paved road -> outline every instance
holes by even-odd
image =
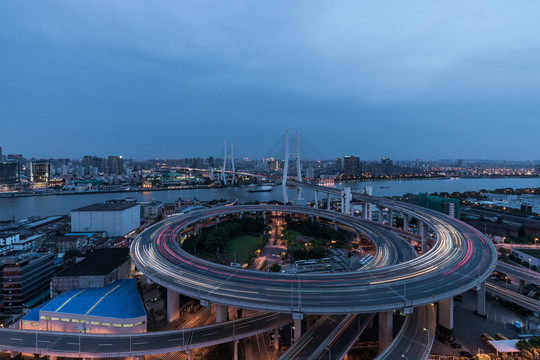
[[[405,321],[402,328],[397,336],[395,341],[376,358],[376,360],[395,360],[399,359],[418,360],[426,359],[430,352],[434,340],[436,324],[436,313],[433,305],[428,305],[419,308],[415,308],[413,314],[408,316]]]
[[[540,285],[540,273],[523,267],[510,264],[501,261],[497,261],[496,270],[512,277],[523,280],[526,282],[531,283],[535,285]]]
[[[362,230],[369,225],[367,221],[347,215],[303,207],[256,205],[214,208],[204,212],[171,218],[151,227],[136,238],[131,249],[132,257],[137,267],[155,282],[195,298],[201,298],[215,303],[259,310],[313,314],[336,314],[363,313],[425,305],[466,291],[485,279],[492,271],[495,265],[495,251],[492,243],[476,230],[468,225],[439,213],[396,202],[377,200],[379,204],[412,214],[429,224],[437,235],[437,242],[431,251],[415,259],[383,268],[360,272],[332,274],[305,274],[299,275],[258,272],[233,269],[194,257],[180,249],[176,240],[179,233],[189,225],[207,218],[240,212],[253,212],[276,211],[299,213],[331,219],[349,227]],[[389,244],[379,250],[382,257],[390,257],[396,250]]]
[[[70,357],[95,357],[93,358],[135,356],[180,351],[219,344],[259,334],[287,324],[292,321],[291,317],[285,314],[267,313],[260,313],[255,315],[229,322],[188,329],[128,335],[94,334],[87,334],[18,330],[8,329],[0,329],[0,348],[4,351],[14,351]]]
[[[534,312],[540,312],[540,301],[518,293],[510,289],[503,287],[492,282],[486,282],[486,290],[491,293],[507,301],[514,303],[527,309]]]

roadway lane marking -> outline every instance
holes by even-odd
[[[135,345],[139,345],[148,344],[148,342],[134,342],[131,344]]]
[[[69,342],[66,344],[71,345],[79,345],[79,343],[71,343]]]
[[[14,340],[21,341],[24,339],[20,338],[10,338],[10,340]]]
[[[100,346],[111,346],[114,344],[97,344]]]
[[[49,343],[52,341],[46,340],[40,340],[37,342],[42,342]]]
[[[168,340],[169,342],[174,341],[179,341],[183,339],[181,338],[177,338],[173,339],[170,339]]]
[[[219,332],[214,332],[210,333],[204,334],[201,336],[208,336],[215,335]]]

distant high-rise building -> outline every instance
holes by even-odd
[[[387,158],[381,158],[381,163],[385,165],[393,165],[393,161],[391,159]]]
[[[7,160],[15,160],[19,162],[19,169],[22,170],[24,165],[25,165],[25,161],[24,157],[20,154],[8,154],[7,156]]]
[[[539,175],[540,175],[540,164],[537,164],[535,167],[535,173]]]
[[[360,161],[359,157],[353,156],[344,156],[343,159],[343,169],[345,174],[350,175],[356,176],[361,174],[360,167]]]
[[[343,169],[343,162],[341,158],[336,158],[335,163],[336,170],[338,170],[339,171]]]
[[[108,173],[109,175],[114,174],[119,175],[123,173],[123,161],[122,156],[109,156],[108,159],[107,163]]]
[[[0,184],[15,184],[20,182],[20,166],[19,161],[9,160],[7,161],[0,161]]]
[[[53,262],[56,256],[52,253],[28,257],[9,257],[4,260],[3,269],[3,296],[2,301],[4,306],[3,310],[8,313],[17,313],[22,311],[24,306],[32,307],[36,304],[40,303],[47,299],[50,280],[54,273]]]
[[[32,161],[30,165],[31,182],[36,183],[48,183],[50,178],[51,171],[50,170],[50,163],[46,161]]]
[[[315,176],[315,169],[311,166],[310,166],[306,168],[306,172],[305,177],[308,179],[313,179]]]
[[[0,161],[3,161],[3,156],[2,147],[0,147]]]

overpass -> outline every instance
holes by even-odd
[[[206,302],[215,302],[219,309],[223,306],[235,306],[250,309],[291,313],[296,321],[308,314],[322,314],[385,313],[397,309],[414,314],[413,309],[429,307],[433,302],[439,301],[439,310],[446,322],[443,326],[453,327],[449,317],[452,311],[451,300],[453,296],[482,285],[495,266],[495,252],[492,243],[474,228],[440,213],[411,205],[354,193],[291,181],[291,186],[304,187],[314,191],[317,197],[319,192],[342,198],[342,214],[325,210],[286,206],[242,206],[212,209],[171,218],[146,230],[135,239],[131,251],[134,262],[150,279],[168,288],[170,293],[179,292]],[[272,274],[233,269],[204,261],[184,252],[178,245],[177,241],[183,229],[211,217],[242,212],[292,212],[330,220],[359,231],[370,223],[367,219],[361,219],[348,215],[352,200],[376,206],[380,215],[387,210],[390,220],[393,212],[418,219],[423,250],[427,250],[427,227],[435,234],[432,248],[417,258],[383,268],[352,273],[332,274]],[[118,351],[121,342],[136,336],[101,335],[100,339],[117,339],[118,344],[100,343],[94,334],[68,334],[40,340],[39,336],[45,332],[35,332],[35,347],[30,347],[29,332],[10,330],[0,341],[0,349],[50,354],[57,344],[64,344],[72,347],[56,356],[78,356],[82,354],[84,338],[94,345],[94,350],[85,347],[84,355],[90,357],[126,356],[125,352],[100,351],[99,346],[112,346]],[[171,345],[156,341],[158,349],[140,350],[131,348],[127,356],[189,349],[189,345],[185,343]],[[429,321],[430,313],[426,311],[419,313],[416,321],[408,321],[416,326]],[[221,322],[209,334],[217,335],[229,326]],[[416,329],[413,336],[418,339],[426,335]],[[193,347],[207,346],[208,342],[191,343]],[[413,327],[404,329],[406,336],[413,334]],[[223,338],[231,342],[240,332]],[[129,340],[129,345],[143,345],[143,341],[133,342]],[[274,329],[281,320],[263,329]],[[391,344],[398,347],[402,336]],[[264,320],[254,321],[259,327]],[[159,333],[144,335],[167,336]],[[76,343],[81,349],[73,349]],[[232,325],[228,331],[235,331]]]

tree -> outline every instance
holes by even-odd
[[[279,264],[275,263],[274,263],[270,265],[269,270],[271,272],[280,272],[282,268]]]

